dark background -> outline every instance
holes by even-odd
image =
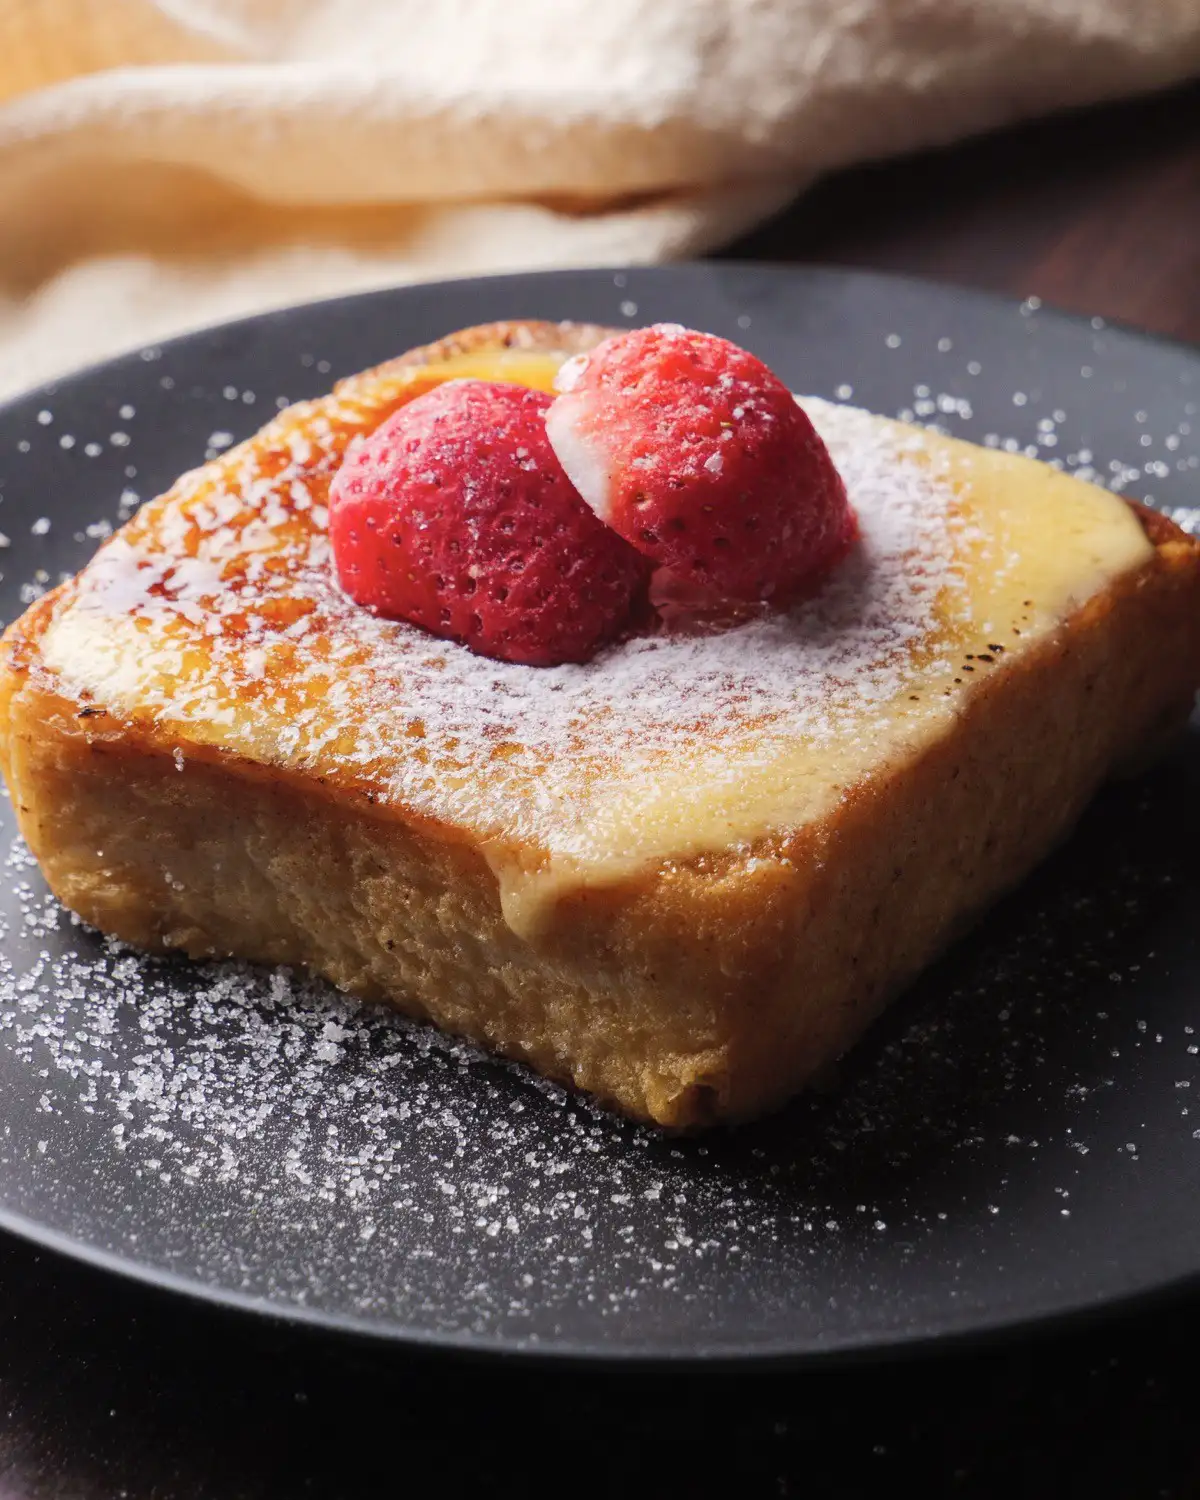
[[[762,259],[835,263],[896,271],[1023,296],[1037,294],[1050,306],[1125,322],[1173,338],[1200,342],[1200,86],[1151,99],[1077,114],[975,141],[958,148],[840,174],[830,179],[728,253]]]
[[[824,1369],[798,1375],[698,1376],[604,1375],[408,1359],[179,1302],[86,1269],[68,1268],[16,1245],[0,1246],[3,1313],[0,1322],[0,1495],[9,1500],[43,1497],[210,1500],[410,1494],[435,1497],[500,1493],[593,1496],[701,1495],[857,1497],[899,1493],[921,1497],[1114,1497],[1151,1500],[1200,1494],[1194,1367],[1200,1319],[1195,1308],[1165,1307],[1120,1321],[916,1362]]]
[[[356,1496],[387,1492],[483,1494],[518,1484],[533,1492],[643,1495],[661,1487],[683,1494],[860,1496],[905,1489],[921,1496],[1109,1496],[1135,1500],[1200,1495],[1196,1360],[1200,1302],[1178,1300],[1109,1319],[914,1361],[745,1377],[621,1376],[419,1359],[182,1303],[0,1238],[0,1500]],[[727,253],[757,259],[834,262],[912,272],[1128,322],[1176,338],[1200,341],[1200,90],[1192,88],[1155,100],[1091,112],[895,165],[868,168],[833,179]]]

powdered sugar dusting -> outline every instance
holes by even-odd
[[[624,641],[585,665],[543,669],[501,664],[361,610],[337,591],[328,568],[324,491],[347,430],[321,417],[285,427],[286,439],[235,453],[215,484],[207,471],[184,483],[145,527],[146,511],[87,568],[75,603],[59,617],[44,646],[50,664],[112,706],[301,769],[318,766],[366,781],[380,801],[395,800],[494,836],[535,840],[553,853],[578,849],[606,786],[651,781],[686,755],[720,768],[738,749],[765,761],[776,745],[830,743],[844,724],[945,663],[919,663],[919,649],[955,606],[955,554],[963,540],[952,488],[912,456],[923,442],[854,410],[814,400],[804,403],[832,450],[860,519],[862,544],[815,598],[794,610],[703,636],[665,632]]]

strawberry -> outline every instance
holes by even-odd
[[[587,660],[626,623],[638,594],[644,594],[648,568],[638,552],[596,517],[575,491],[550,447],[544,419],[552,397],[516,385],[475,379],[445,382],[398,410],[373,433],[352,445],[331,486],[329,527],[334,564],[341,587],[353,598],[382,616],[407,620],[495,659],[540,666]]]
[[[840,560],[857,535],[857,525],[841,479],[822,440],[785,385],[757,358],[726,340],[668,323],[616,335],[566,365],[558,378],[561,392],[545,417],[551,443],[566,472],[596,515],[666,572],[675,583],[714,599],[786,603],[811,587]]]

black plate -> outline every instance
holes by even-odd
[[[4,974],[0,980],[0,1223],[45,1244],[159,1284],[277,1314],[415,1343],[627,1359],[793,1358],[898,1347],[1083,1310],[1182,1283],[1200,1271],[1200,843],[1200,753],[1195,736],[1150,777],[1105,792],[1072,842],[903,1000],[847,1062],[840,1085],[750,1129],[680,1142],[613,1120],[518,1071],[282,976],[138,960],[108,950],[56,908],[17,847],[2,884]],[[562,273],[426,286],[304,307],[200,333],[67,379],[0,413],[0,525],[7,534],[0,611],[8,621],[37,587],[78,566],[121,512],[227,441],[250,434],[280,402],[326,390],[332,379],[465,324],[520,315],[630,323],[673,318],[736,338],[764,356],[795,388],[936,422],[981,442],[1014,441],[1171,508],[1197,503],[1200,363],[1195,352],[982,296],[869,274],[701,264],[664,270]]]

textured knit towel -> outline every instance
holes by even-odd
[[[536,266],[654,260],[703,250],[748,227],[829,167],[940,141],[1050,109],[1151,88],[1200,70],[1200,0],[0,0],[0,389],[13,389],[81,362],[208,321],[305,298],[418,278]]]

